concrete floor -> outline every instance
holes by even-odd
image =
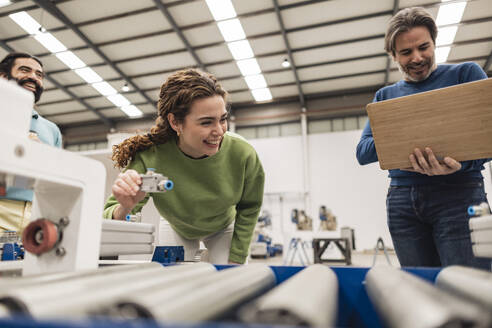
[[[301,262],[301,258],[297,252],[292,259],[291,253],[288,260],[285,258],[286,254],[265,259],[257,258],[253,258],[249,259],[249,263],[265,263],[269,265],[276,265],[278,266],[291,265],[295,266],[306,265],[306,261],[304,255],[302,258],[302,264]],[[351,257],[352,261],[351,267],[372,267],[374,260],[374,251],[366,251],[360,252],[356,251],[352,251]],[[388,256],[392,266],[397,267],[401,267],[394,251],[388,251]],[[387,263],[386,257],[382,251],[379,251],[376,257],[376,264],[383,264]],[[313,263],[313,253],[312,249],[305,249],[309,259],[309,264]],[[346,263],[326,262],[330,266],[346,266]],[[342,258],[338,251],[334,252],[327,258]]]

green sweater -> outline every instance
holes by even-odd
[[[155,172],[165,175],[174,182],[174,187],[171,191],[164,193],[151,193],[133,209],[132,213],[139,212],[151,196],[160,215],[166,219],[177,233],[187,239],[197,239],[222,230],[235,220],[233,236],[230,251],[229,260],[238,263],[244,263],[247,257],[250,243],[262,203],[264,186],[264,172],[260,161],[253,147],[243,138],[235,134],[228,132],[224,136],[220,149],[215,155],[200,159],[192,159],[181,152],[174,141],[156,145],[137,154],[126,169],[133,169],[140,173],[145,173],[148,168],[155,168]],[[118,203],[112,195],[105,204],[104,218],[111,219],[114,210]]]

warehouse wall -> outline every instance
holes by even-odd
[[[374,248],[378,237],[382,237],[386,245],[393,247],[386,222],[386,209],[385,202],[389,180],[387,172],[380,169],[378,163],[360,166],[355,157],[355,149],[361,134],[361,130],[314,134],[308,135],[309,151],[309,209],[307,214],[313,218],[314,231],[319,227],[318,210],[321,205],[328,206],[338,218],[339,228],[346,225],[355,229],[357,250]],[[263,164],[266,174],[265,198],[263,208],[271,212],[273,224],[272,235],[279,242],[283,241],[283,236],[295,232],[295,225],[289,220],[292,208],[304,209],[303,192],[303,165],[300,135],[276,138],[251,139],[250,143],[255,147]],[[486,191],[491,196],[492,188],[489,163],[483,172]]]
[[[307,214],[313,218],[314,231],[319,227],[318,210],[322,204],[330,208],[337,217],[340,227],[349,226],[355,229],[357,249],[373,248],[378,238],[382,236],[388,246],[392,245],[386,223],[385,200],[387,187],[389,183],[386,171],[380,170],[377,164],[360,167],[355,157],[355,150],[361,130],[315,134],[308,135],[309,151],[309,209]],[[263,164],[266,174],[265,199],[263,208],[272,213],[274,239],[281,241],[282,235],[294,232],[296,227],[290,221],[290,213],[293,208],[304,209],[303,192],[303,161],[300,135],[276,138],[254,139],[249,141],[256,149]]]

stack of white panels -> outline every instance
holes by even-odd
[[[471,240],[473,244],[473,252],[475,256],[480,257],[492,258],[492,215],[487,215],[475,218],[469,219],[469,227],[471,231]]]
[[[103,220],[102,229],[100,253],[100,256],[113,256],[135,254],[151,254],[153,251],[153,247],[155,228],[154,224],[132,222],[111,220]]]

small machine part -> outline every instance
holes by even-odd
[[[491,214],[491,211],[489,205],[485,202],[484,202],[479,205],[475,205],[471,206],[468,207],[468,214],[471,216],[482,216]]]
[[[140,174],[142,179],[142,183],[140,189],[141,191],[148,192],[160,193],[172,190],[174,185],[173,181],[159,173],[156,173],[154,168],[148,168],[146,174]]]
[[[152,259],[152,262],[157,262],[163,264],[175,264],[176,262],[180,262],[184,261],[184,246],[156,246]]]
[[[22,238],[25,250],[31,253],[39,256],[56,248],[55,254],[58,256],[64,256],[67,251],[63,248],[57,248],[56,247],[62,239],[63,234],[63,230],[69,223],[69,219],[64,217],[60,219],[58,223],[55,223],[47,219],[43,218],[31,222],[24,230]]]
[[[142,216],[141,212],[139,212],[134,215],[128,214],[126,217],[126,221],[129,222],[142,222]]]
[[[100,248],[100,257],[112,257],[121,255],[152,254],[155,237],[155,226],[149,223],[121,221],[117,220],[102,220],[102,226]]]

